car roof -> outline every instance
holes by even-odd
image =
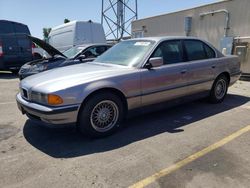
[[[4,22],[11,23],[18,24],[26,26],[28,25],[22,23],[8,20],[2,20],[1,18],[0,22]]]
[[[175,39],[180,40],[187,39],[202,40],[196,37],[192,37],[180,36],[158,36],[156,37],[147,37],[139,38],[129,39],[132,40],[150,40],[158,42],[166,40],[171,40]]]

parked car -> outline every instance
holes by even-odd
[[[182,99],[208,96],[211,102],[216,103],[222,102],[226,95],[228,87],[235,83],[241,75],[239,58],[236,56],[225,56],[208,43],[202,40],[196,38],[182,37],[158,37],[156,38],[145,38],[122,41],[100,56],[93,62],[60,68],[35,75],[23,80],[20,84],[20,92],[16,98],[19,109],[30,118],[49,123],[54,124],[76,123],[82,133],[92,136],[97,137],[109,135],[119,128],[123,119],[129,111],[151,105],[161,103],[166,101],[171,102]]]
[[[93,43],[106,43],[106,39],[105,35],[104,30],[101,24],[93,22],[91,20],[89,21],[73,21],[54,27],[50,32],[48,40],[49,44],[56,48],[57,49],[62,52],[74,46],[79,45]]]
[[[41,48],[35,44],[33,42],[32,54],[33,52],[33,60],[36,60],[41,59],[45,57],[45,58],[50,56],[45,52],[47,51],[45,51]]]
[[[27,77],[28,76],[32,75],[48,70],[55,68],[72,65],[82,63],[89,61],[92,61],[112,46],[108,44],[88,44],[80,45],[72,47],[64,52],[62,53],[45,42],[37,38],[30,36],[28,36],[32,42],[36,44],[45,50],[50,57],[48,58],[35,60],[27,63],[25,64],[21,67],[18,75],[19,75],[20,80]]]
[[[5,20],[0,20],[0,70],[9,70],[13,72],[13,73],[17,73],[20,67],[25,63],[29,61],[33,60],[32,49],[32,45],[31,41],[27,38],[26,34],[30,35],[30,30],[29,32],[28,26],[21,23]]]

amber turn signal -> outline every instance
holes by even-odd
[[[52,105],[56,105],[61,104],[63,103],[63,99],[57,95],[52,94],[48,94],[47,96],[48,102],[48,104]]]

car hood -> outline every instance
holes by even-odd
[[[114,66],[106,64],[102,64],[90,62],[91,63],[87,63],[69,66],[64,67],[46,71],[32,76],[28,77],[21,81],[21,86],[27,89],[31,89],[36,91],[48,93],[57,91],[83,84],[92,82],[96,80],[103,79],[110,77],[128,73],[136,69],[130,68],[122,66]]]
[[[36,44],[46,51],[50,56],[54,57],[56,55],[60,55],[66,58],[68,58],[58,50],[53,47],[47,43],[42,40],[32,36],[28,35],[28,36],[32,42]]]

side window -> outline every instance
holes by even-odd
[[[94,58],[95,56],[94,52],[95,54],[95,48],[91,48],[89,49],[83,53],[86,57],[87,58]]]
[[[208,45],[204,44],[204,48],[206,52],[207,56],[207,58],[215,58],[216,56],[216,55],[213,49],[211,49]]]
[[[92,47],[87,50],[84,54],[86,57],[87,58],[94,58],[100,55],[106,51],[106,47],[104,46],[94,46],[96,47]]]
[[[97,47],[96,48],[96,55],[98,56],[105,52],[106,50],[106,46],[99,46]]]
[[[164,64],[169,64],[178,63],[183,61],[182,54],[182,46],[180,41],[167,41],[162,43],[161,43],[155,51],[151,57],[162,57],[164,62]]]
[[[191,40],[188,40],[184,41],[184,44],[187,55],[189,61],[205,59],[207,58],[206,53],[204,49],[203,44],[201,41]]]

